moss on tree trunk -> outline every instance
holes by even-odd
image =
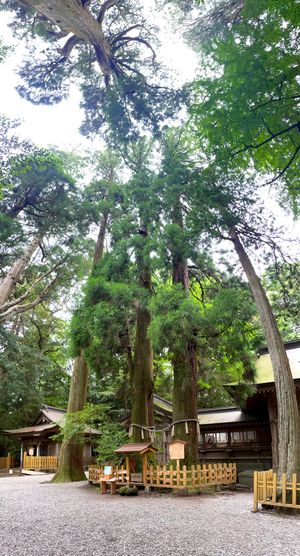
[[[86,479],[83,468],[83,447],[82,438],[79,442],[77,436],[70,438],[64,438],[62,445],[59,461],[59,466],[57,471],[51,482],[70,482],[84,480]],[[83,410],[86,400],[88,373],[88,369],[83,350],[80,353],[76,358],[73,365],[73,371],[69,395],[69,400],[66,418],[68,418],[68,413],[72,413]]]

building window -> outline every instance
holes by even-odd
[[[234,444],[238,444],[251,443],[255,441],[256,439],[256,431],[253,431],[249,430],[251,431],[237,431],[231,432],[231,442]]]
[[[204,437],[205,439],[205,446],[209,447],[212,446],[218,446],[218,447],[222,446],[227,445],[228,441],[228,433],[226,432],[213,432],[209,433],[205,433]]]

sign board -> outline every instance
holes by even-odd
[[[104,475],[112,475],[112,466],[104,466]]]
[[[177,441],[173,441],[173,442],[169,444],[169,451],[170,459],[173,460],[177,460],[184,459],[185,457],[185,446],[186,442],[184,441],[179,440]]]
[[[30,447],[28,452],[29,454],[29,456],[33,456],[34,454],[34,448],[32,447]]]

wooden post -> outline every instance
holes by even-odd
[[[180,460],[176,460],[176,475],[177,485],[179,488],[180,484]]]
[[[254,471],[254,502],[253,511],[256,512],[258,511],[258,472],[256,471]]]
[[[292,503],[295,507],[297,503],[297,476],[298,475],[294,474],[292,476]]]
[[[281,481],[282,487],[282,504],[286,504],[286,473],[282,473]]]
[[[147,483],[147,454],[143,454],[142,467],[143,479],[143,483],[145,487]]]
[[[131,477],[130,464],[130,460],[129,456],[126,456],[126,467],[127,481],[130,482]]]
[[[275,472],[273,475],[273,484],[272,503],[275,505],[277,497],[277,475]]]
[[[101,494],[106,494],[106,480],[107,479],[103,478],[101,479],[100,480],[100,488]]]

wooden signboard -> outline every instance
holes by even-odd
[[[185,457],[185,446],[188,442],[180,440],[175,440],[169,444],[169,451],[170,459],[173,460],[177,460],[184,459]]]

